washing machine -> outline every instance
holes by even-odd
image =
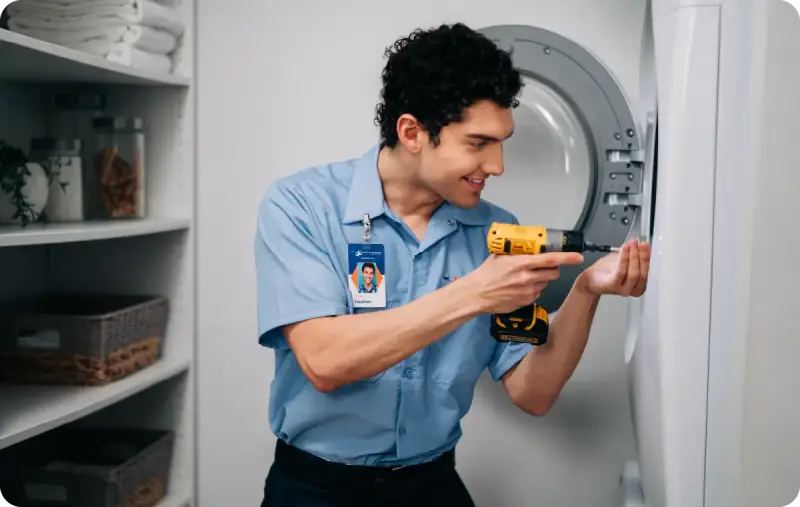
[[[800,489],[799,391],[800,325],[794,316],[800,273],[791,261],[800,248],[795,224],[800,215],[800,98],[800,19],[794,7],[781,0],[653,0],[647,5],[640,66],[640,101],[630,101],[609,69],[588,49],[552,31],[529,25],[494,25],[481,31],[511,54],[515,65],[524,75],[525,87],[515,115],[516,133],[504,146],[507,180],[492,187],[507,202],[534,202],[550,210],[548,227],[580,230],[595,243],[618,245],[634,236],[651,242],[654,253],[646,296],[631,300],[623,355],[627,371],[637,459],[620,464],[624,507],[778,507],[791,504]],[[546,289],[539,303],[555,315],[578,273],[602,254],[587,254],[584,266],[562,270],[561,278]],[[542,218],[515,207],[520,222],[540,224]]]

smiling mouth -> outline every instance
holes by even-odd
[[[467,177],[463,178],[473,189],[477,190],[481,190],[484,188],[486,180],[484,179],[480,179],[466,178]]]

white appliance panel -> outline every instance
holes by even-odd
[[[659,147],[654,234],[652,238],[653,254],[648,292],[641,300],[640,332],[630,359],[629,377],[642,486],[645,500],[652,507],[703,506],[705,431],[713,222],[713,197],[716,166],[716,137],[720,15],[719,6],[696,6],[657,12],[655,23],[675,31],[669,42],[672,48],[656,51],[657,55],[669,55],[669,60],[656,60],[659,79]]]

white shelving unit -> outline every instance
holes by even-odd
[[[0,309],[23,299],[53,293],[89,293],[158,294],[169,298],[170,316],[162,357],[157,363],[123,379],[100,387],[0,384],[0,453],[68,426],[90,427],[115,425],[174,430],[176,435],[168,493],[157,507],[190,507],[195,496],[195,409],[194,398],[195,330],[194,241],[195,189],[194,128],[194,0],[178,1],[186,27],[172,75],[161,75],[110,62],[105,59],[0,29],[0,139],[27,151],[31,138],[44,136],[48,120],[47,109],[54,94],[81,91],[99,92],[106,96],[106,115],[140,117],[145,121],[146,219],[34,224],[26,226],[0,225]]]

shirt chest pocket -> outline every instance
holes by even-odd
[[[489,331],[490,320],[488,315],[481,315],[469,321],[458,329],[433,343],[430,347],[428,366],[430,377],[434,382],[446,384],[459,383],[475,383],[491,360],[495,350],[496,343],[492,338]]]

